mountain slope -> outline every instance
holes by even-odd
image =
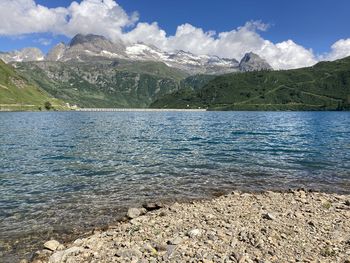
[[[60,101],[52,97],[46,92],[31,83],[26,79],[21,76],[16,72],[14,68],[0,60],[0,110],[38,110],[40,106],[43,110],[46,102],[50,102],[56,109],[64,109],[64,104]]]
[[[119,60],[99,59],[93,63],[89,62],[78,62],[74,61],[62,62],[39,62],[17,63],[16,66],[18,71],[46,91],[56,97],[72,104],[76,104],[81,107],[134,107],[138,108],[147,107],[155,100],[166,94],[173,92],[179,89],[181,80],[188,76],[187,74],[177,69],[171,68],[162,63]]]
[[[279,71],[269,71],[251,72],[236,74],[229,74],[217,77],[211,81],[202,88],[198,90],[183,89],[178,91],[171,95],[166,96],[152,104],[151,107],[160,108],[190,108],[202,107],[214,110],[341,110],[350,108],[350,57],[332,62],[322,62],[312,67],[293,70]]]

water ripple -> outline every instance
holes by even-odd
[[[68,112],[64,113],[0,113],[0,194],[0,253],[13,260],[10,256],[28,250],[27,246],[55,235],[67,236],[80,229],[113,222],[126,207],[148,200],[183,198],[200,198],[213,191],[223,191],[235,188],[250,190],[277,189],[302,186],[327,191],[350,192],[350,113],[346,112],[196,112],[189,113],[153,112],[118,112],[108,113]],[[13,246],[17,240],[26,240]]]

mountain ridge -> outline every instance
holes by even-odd
[[[330,62],[321,62],[311,67],[291,70],[250,72],[234,74],[227,74],[216,77],[204,83],[198,89],[184,88],[167,95],[153,103],[150,107],[157,108],[206,108],[210,110],[350,110],[350,57]]]
[[[163,62],[168,66],[183,70],[192,75],[201,74],[209,74],[218,75],[227,73],[244,71],[263,70],[272,69],[270,65],[256,54],[254,54],[255,61],[260,61],[260,63],[251,63],[245,67],[240,66],[241,63],[235,59],[221,58],[217,56],[207,55],[195,55],[189,52],[181,50],[170,52],[163,51],[155,46],[139,42],[131,44],[126,44],[121,40],[117,40],[113,42],[102,36],[90,34],[86,35],[78,34],[72,38],[69,44],[59,43],[50,50],[45,57],[42,53],[36,56],[32,56],[25,59],[21,59],[25,50],[9,52],[0,54],[0,59],[2,58],[7,62],[51,61],[60,61],[65,62],[70,61],[85,62],[89,61],[93,62],[100,59],[119,59],[139,61],[148,61]]]

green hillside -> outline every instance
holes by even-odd
[[[82,62],[39,62],[17,63],[17,70],[24,76],[34,82],[43,89],[55,97],[80,107],[133,107],[138,108],[147,107],[155,100],[165,95],[173,92],[179,89],[181,80],[188,76],[187,74],[177,69],[168,67],[164,63],[117,60],[106,60],[100,59],[96,61]]]
[[[0,59],[0,110],[39,110],[40,107],[43,111],[45,108],[45,103],[48,102],[56,109],[64,109],[64,103],[54,98],[47,93],[28,81],[28,80],[20,76],[15,70],[12,66],[6,64]]]
[[[167,95],[153,103],[150,107],[159,108],[195,108],[200,107],[212,110],[350,110],[350,57],[332,62],[322,62],[312,67],[293,70],[277,71],[266,71],[242,73],[230,74],[220,76],[210,81],[203,87],[196,90],[186,87],[170,95]]]

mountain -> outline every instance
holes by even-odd
[[[272,67],[263,59],[256,54],[252,52],[248,53],[246,53],[244,57],[242,59],[239,64],[239,67],[240,71],[244,72],[255,71],[268,70],[272,70]]]
[[[65,101],[71,104],[75,104],[81,107],[132,108],[144,108],[149,106],[152,102],[166,94],[173,92],[179,89],[181,80],[188,76],[185,72],[167,66],[163,63],[150,61],[113,60],[100,58],[92,63],[91,61],[83,62],[74,60],[65,62],[49,61],[17,63],[15,65],[18,72],[55,97]]]
[[[51,49],[45,58],[46,61],[58,61],[62,59],[64,55],[67,48],[65,44],[62,42],[58,44],[53,48]]]
[[[38,110],[40,106],[43,110],[46,102],[50,102],[53,107],[57,109],[62,109],[66,106],[59,100],[55,99],[46,92],[42,90],[37,86],[29,81],[25,78],[18,74],[15,69],[11,66],[6,64],[0,59],[0,110]]]
[[[19,74],[52,96],[71,104],[75,104],[81,107],[148,107],[155,101],[163,97],[186,87],[195,90],[201,88],[209,81],[213,79],[216,75],[240,71],[240,63],[234,59],[229,59],[206,55],[197,55],[180,50],[172,52],[163,51],[154,46],[141,43],[125,43],[121,40],[112,41],[102,36],[89,34],[85,35],[78,34],[68,44],[60,43],[51,49],[45,57],[40,50],[31,48],[1,54],[6,60],[14,66]],[[259,70],[268,68],[255,53],[249,62],[255,70]]]
[[[68,61],[91,62],[101,59],[120,59],[136,61],[147,61],[162,62],[171,67],[180,69],[190,74],[221,74],[239,71],[239,64],[237,60],[233,59],[228,59],[205,55],[198,56],[181,50],[173,52],[165,52],[152,45],[147,45],[143,43],[125,44],[122,40],[111,41],[102,36],[94,35],[79,35],[73,38],[68,46],[60,43],[49,52],[45,60],[50,61],[60,61],[64,62]]]
[[[171,94],[166,95],[152,104],[151,107],[156,108],[207,108],[211,110],[350,110],[350,57],[332,62],[321,62],[312,67],[292,70],[278,71],[265,71],[228,74],[216,77],[205,84],[200,89],[183,88]]]
[[[89,34],[90,35],[85,35],[77,34],[71,41],[68,46],[67,46],[62,43],[60,43],[51,50],[46,57],[45,60],[50,61],[81,61],[79,62],[93,61],[100,58],[126,58],[125,49],[125,45],[120,41],[113,42],[109,40],[102,36],[95,35]]]
[[[154,61],[159,61],[163,62],[170,67],[178,68],[187,72],[192,75],[193,74],[222,74],[231,72],[235,72],[239,71],[238,65],[239,65],[238,61],[234,59],[230,59],[220,58],[216,56],[200,55],[200,56],[181,50],[173,52],[166,52],[162,51],[156,47],[148,45],[142,43],[138,43],[127,46],[126,50],[127,58],[135,60]]]
[[[217,56],[203,55],[197,55],[181,50],[170,52],[163,51],[152,45],[147,45],[144,43],[125,43],[120,39],[113,42],[102,36],[90,34],[86,35],[78,34],[72,39],[68,45],[61,43],[57,44],[45,57],[37,48],[29,48],[17,51],[0,54],[0,58],[7,62],[47,61],[54,61],[65,62],[69,61],[82,62],[94,62],[103,59],[121,59],[135,61],[151,61],[165,63],[167,66],[179,69],[186,72],[191,75],[202,74],[210,74],[217,75],[235,72],[244,71],[271,69],[267,62],[262,59],[257,55],[252,53],[246,55],[240,64],[236,59],[221,58]]]
[[[40,61],[44,60],[45,56],[40,49],[36,48],[25,48],[23,49],[18,51],[4,52],[0,52],[0,59],[6,63],[12,62],[14,61],[19,62],[36,61]]]

